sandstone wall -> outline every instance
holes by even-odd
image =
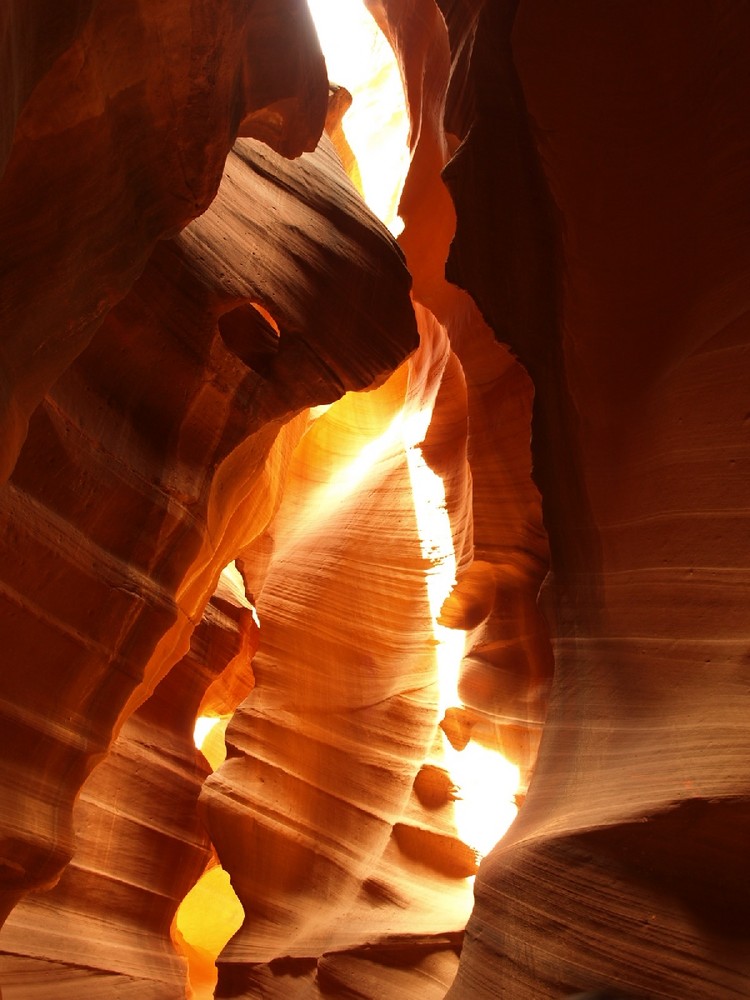
[[[411,167],[399,208],[406,226],[397,244],[363,204],[336,120],[346,95],[332,91],[303,0],[83,1],[55,8],[9,0],[0,12],[0,333],[0,637],[0,991],[4,1000],[47,997],[187,997],[192,989],[173,916],[206,866],[221,861],[243,906],[244,922],[218,958],[217,996],[272,998],[556,998],[609,986],[642,998],[741,998],[750,990],[748,550],[748,124],[750,17],[742,1],[367,0],[400,61],[411,124]],[[468,746],[503,755],[519,768],[518,820],[478,869],[472,917],[473,843],[458,827],[448,759]],[[228,714],[227,759],[213,774],[191,739],[200,712]],[[446,545],[427,538],[413,484],[440,481]],[[455,693],[441,691],[441,639],[459,649]],[[246,592],[219,585],[222,570],[236,558]],[[456,584],[437,599],[434,579],[447,566]]]

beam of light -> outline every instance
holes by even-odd
[[[355,458],[348,464],[330,477],[326,486],[326,492],[341,498],[354,492],[373,468],[389,454],[401,445],[403,430],[403,412],[398,412],[385,431],[361,447]]]
[[[433,621],[432,626],[437,645],[436,653],[441,713],[451,706],[460,706],[458,691],[459,670],[465,649],[466,632],[439,625],[437,620],[444,601],[455,584],[456,560],[443,480],[427,465],[419,445],[424,439],[431,412],[418,413],[404,423],[405,443],[422,554],[431,564],[427,577],[428,600]],[[446,768],[456,788],[454,815],[458,836],[481,858],[498,842],[515,818],[517,811],[513,798],[519,783],[519,769],[500,754],[472,741],[462,751],[456,751],[442,732],[442,760],[436,761]]]
[[[389,44],[360,0],[307,0],[325,57],[331,82],[342,85],[352,94],[353,102],[343,121],[344,132],[357,160],[361,176],[364,200],[395,236],[403,230],[403,224],[397,214],[399,200],[410,161],[408,142],[409,124],[400,72]]]

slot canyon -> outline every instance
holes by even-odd
[[[147,0],[0,0],[0,1000],[559,1000],[573,996],[639,1000],[750,999],[750,11],[747,0],[342,0]],[[336,51],[364,71],[367,45],[378,54],[367,93],[343,77],[312,14],[339,29]],[[361,107],[373,161],[346,124]],[[361,55],[348,24],[354,10],[372,34]],[[386,90],[402,104],[376,105]]]

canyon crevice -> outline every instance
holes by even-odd
[[[9,0],[0,7],[0,426],[0,997],[4,1000],[248,998],[267,1000],[552,1000],[599,989],[653,1000],[740,1000],[750,995],[750,322],[750,128],[750,8],[740,0],[679,4],[672,0],[366,0],[398,59],[410,125],[410,165],[398,209],[405,228],[396,239],[362,200],[358,167],[340,123],[349,98],[327,69],[305,0],[81,0],[57,6]],[[216,724],[200,750],[193,732],[198,721]]]

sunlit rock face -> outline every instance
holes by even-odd
[[[316,419],[295,451],[283,502],[269,530],[275,554],[257,601],[261,624],[259,651],[254,660],[255,689],[235,714],[227,732],[228,760],[206,783],[201,797],[208,830],[246,912],[245,924],[219,958],[219,995],[252,996],[263,981],[262,995],[287,997],[301,969],[310,972],[310,996],[326,995],[325,983],[350,976],[361,952],[386,966],[389,953],[408,966],[448,952],[455,972],[454,944],[462,930],[471,895],[465,877],[473,872],[473,858],[451,825],[449,798],[427,810],[413,794],[415,780],[438,738],[439,681],[424,557],[417,528],[410,455],[433,411],[441,431],[437,446],[456,468],[451,504],[457,540],[466,532],[465,410],[446,397],[447,410],[435,401],[451,359],[446,334],[435,324],[422,326],[421,350],[376,391],[348,395]],[[383,967],[381,989],[389,979]]]
[[[370,5],[400,55],[412,128],[412,163],[399,208],[406,226],[400,241],[414,279],[413,297],[428,307],[445,327],[461,369],[468,411],[467,455],[472,481],[471,504],[472,528],[470,555],[459,566],[457,585],[443,607],[440,622],[467,631],[465,655],[458,680],[458,701],[465,706],[458,721],[477,743],[496,748],[520,767],[520,793],[524,794],[536,758],[552,673],[552,660],[547,627],[537,607],[537,594],[548,567],[547,540],[541,517],[540,497],[532,478],[529,442],[533,388],[527,374],[503,344],[499,344],[471,298],[445,278],[445,264],[456,225],[455,210],[440,175],[459,139],[445,128],[453,85],[449,33],[455,26],[432,3],[415,0],[411,3]]]
[[[90,769],[106,752],[117,729],[183,653],[222,568],[264,529],[278,502],[288,458],[306,418],[293,415],[385,377],[418,343],[409,295],[409,277],[393,243],[358,198],[325,137],[315,151],[289,161],[258,140],[242,139],[226,166],[221,192],[210,209],[177,236],[158,244],[142,275],[36,409],[12,477],[2,490],[2,633],[7,669],[3,671],[2,884],[6,910],[26,888],[53,882],[73,852],[71,805]],[[121,247],[79,217],[76,229],[120,252]],[[12,329],[20,285],[4,301],[4,329]],[[66,336],[71,297],[63,295],[54,328]],[[7,167],[2,196],[12,201],[15,174]],[[9,219],[3,248],[20,251]],[[89,290],[96,277],[85,267],[75,279]],[[36,309],[43,290],[29,298],[29,310]],[[275,21],[261,19],[261,36]],[[45,245],[55,246],[52,231],[45,232]],[[316,76],[304,77],[307,96]]]
[[[610,4],[548,0],[368,0],[399,61],[411,130],[398,245],[364,205],[355,184],[362,175],[340,126],[346,92],[332,88],[302,0],[68,3],[49,11],[11,0],[0,12],[2,101],[0,200],[3,474],[0,496],[0,913],[0,991],[4,1000],[137,997],[393,1000],[533,1000],[600,991],[673,1000],[747,997],[750,987],[747,591],[748,393],[746,139],[748,13],[744,5]],[[221,716],[204,758],[192,744],[196,717]]]

